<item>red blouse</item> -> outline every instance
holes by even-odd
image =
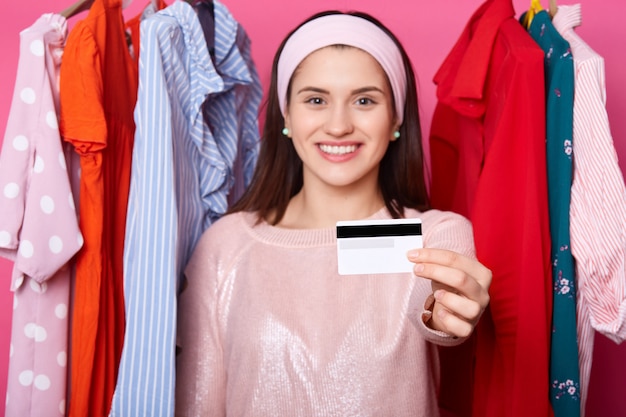
[[[469,218],[473,223],[477,258],[493,271],[493,281],[490,290],[491,302],[477,329],[473,343],[462,345],[463,351],[442,350],[442,389],[440,400],[442,406],[466,417],[472,404],[474,417],[550,416],[548,367],[552,300],[546,169],[543,53],[517,20],[510,0],[487,0],[473,15],[462,34],[435,76],[438,100],[431,127],[432,180],[431,197],[434,208],[455,211]],[[472,352],[475,357],[474,375],[471,369]],[[473,392],[468,392],[465,384],[473,385]]]

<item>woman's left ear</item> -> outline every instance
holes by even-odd
[[[398,139],[401,135],[398,127],[397,129],[395,129],[393,133],[392,138],[391,140],[394,141]]]

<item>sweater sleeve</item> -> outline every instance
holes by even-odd
[[[211,229],[209,229],[200,240],[185,271],[187,280],[179,297],[178,316],[178,334],[177,343],[180,350],[177,356],[176,397],[176,416],[225,416],[226,380],[218,312],[219,268],[214,241],[211,237]]]
[[[424,234],[424,247],[445,249],[453,251],[468,257],[475,258],[475,252],[472,227],[471,223],[464,217],[455,213],[436,210],[432,210],[422,215]],[[415,286],[409,302],[409,319],[427,341],[442,346],[454,346],[462,343],[466,338],[453,337],[443,332],[430,329],[425,323],[430,314],[430,309],[434,302],[430,281],[419,277],[415,277],[418,281]]]

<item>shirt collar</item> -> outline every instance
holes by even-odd
[[[227,90],[239,84],[250,84],[254,81],[249,69],[249,65],[240,48],[248,36],[245,32],[234,18],[225,5],[216,0],[214,0],[215,22],[215,33],[221,35],[215,41],[215,63],[218,72],[222,78],[225,84],[224,90]]]
[[[582,21],[581,4],[575,4],[571,5],[560,5],[557,12],[551,21],[559,32],[572,30],[577,27],[581,25]]]
[[[511,0],[487,0],[481,5],[470,19],[459,39],[435,75],[434,80],[438,87],[437,91],[438,99],[443,102],[452,106],[460,112],[469,115],[478,116],[484,111],[483,94],[491,55],[497,34],[502,23],[508,19],[514,17],[515,13]]]
[[[201,112],[202,104],[208,95],[222,92],[224,88],[224,82],[216,70],[211,59],[201,26],[193,7],[185,1],[175,1],[173,4],[159,12],[155,17],[160,15],[173,17],[180,26],[183,41],[190,61],[189,65],[190,91],[191,97],[185,100],[184,113],[194,122],[202,122],[202,116]]]

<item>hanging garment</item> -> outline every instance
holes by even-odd
[[[550,399],[556,417],[573,417],[580,416],[580,388],[578,362],[578,351],[576,321],[576,290],[575,271],[571,249],[569,215],[572,177],[574,69],[569,43],[556,31],[547,12],[543,10],[535,14],[528,30],[531,36],[543,50],[545,54],[546,120],[546,152],[550,219],[553,297],[552,327],[549,382],[550,386]]]
[[[580,392],[581,414],[584,414],[593,357],[594,331],[598,331],[617,343],[623,342],[626,337],[626,189],[614,145],[606,109],[606,93],[604,61],[574,30],[582,21],[580,4],[569,6],[561,5],[552,21],[556,29],[570,43],[575,69],[575,90],[573,108],[574,167],[571,194],[570,219],[571,249],[575,260],[577,281],[577,319],[580,373]]]
[[[15,88],[0,160],[0,255],[14,261],[11,288],[14,293],[10,354],[5,417],[33,417],[65,414],[70,291],[70,260],[80,248],[82,243],[67,167],[65,151],[58,130],[59,91],[58,86],[59,69],[67,32],[66,18],[55,14],[44,14],[31,26],[20,33],[20,50]]]
[[[125,23],[126,32],[130,38],[131,47],[130,48],[132,57],[136,67],[138,66],[140,51],[140,22],[148,18],[158,11],[168,6],[167,5],[164,0],[157,0],[156,9],[153,2],[148,3],[141,13],[130,19]]]
[[[227,59],[225,55],[216,57],[216,68],[224,83],[225,97],[222,93],[210,96],[203,106],[203,115],[205,122],[211,131],[217,146],[226,163],[228,174],[223,185],[216,194],[221,199],[220,206],[229,205],[237,201],[251,182],[259,151],[260,139],[258,121],[258,114],[263,92],[259,77],[251,53],[251,44],[250,39],[242,26],[238,24],[234,33],[236,50],[240,56]],[[219,211],[215,220],[225,212]]]
[[[115,386],[123,342],[124,327],[123,250],[134,130],[133,109],[136,102],[137,76],[134,65],[128,51],[125,37],[121,0],[95,0],[86,19],[77,23],[69,34],[61,67],[61,133],[65,140],[73,145],[80,157],[81,169],[80,210],[80,227],[85,239],[84,246],[77,256],[72,334],[70,417],[107,415]]]
[[[200,23],[194,10],[187,2],[176,2],[141,23],[139,89],[135,118],[137,122],[125,249],[125,288],[127,312],[127,331],[111,416],[172,416],[174,412],[174,395],[177,294],[184,268],[200,236],[228,208],[228,196],[236,182],[235,175],[250,178],[258,152],[259,138],[257,119],[262,92],[259,80],[250,58],[245,34],[224,5],[215,0],[215,67],[211,59]],[[240,165],[243,173],[235,171]]]
[[[456,375],[461,375],[462,381],[473,386],[473,417],[543,417],[552,415],[548,394],[548,367],[552,292],[546,170],[543,52],[514,17],[514,10],[510,0],[487,0],[475,13],[435,76],[438,100],[433,117],[430,136],[432,171],[431,201],[434,208],[455,211],[468,217],[473,222],[478,259],[493,271],[493,279],[490,289],[491,302],[476,329],[475,363],[467,356],[459,367],[445,367],[446,357],[442,357],[441,405],[463,416],[468,415],[469,404],[458,404],[458,391],[452,391],[446,381],[455,381]],[[458,384],[453,386],[462,392],[468,389]]]

